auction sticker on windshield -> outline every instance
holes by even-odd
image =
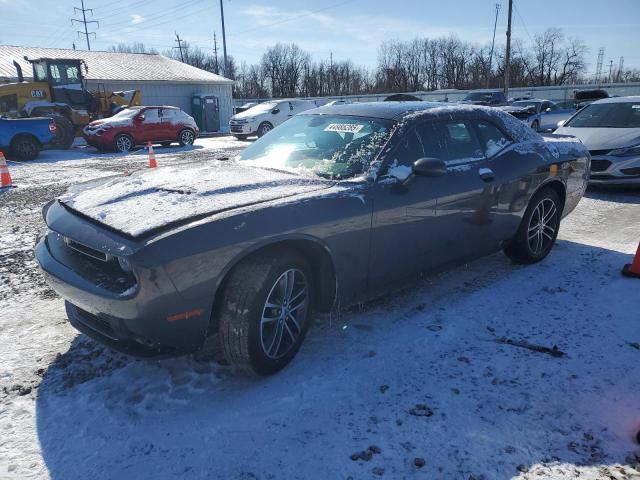
[[[349,133],[357,133],[363,128],[363,124],[343,124],[331,123],[323,130],[326,131],[340,132]]]

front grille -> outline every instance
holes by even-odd
[[[109,259],[108,255],[105,253],[82,244],[75,241],[69,238],[65,237],[64,242],[68,247],[80,253],[100,261],[107,262]]]
[[[74,305],[73,308],[79,321],[88,327],[109,338],[116,339],[116,336],[114,331],[108,320],[104,318],[86,311]]]
[[[612,150],[608,149],[604,149],[606,150],[589,150],[590,155],[593,156],[606,155]]]
[[[230,130],[232,132],[242,132],[242,126],[239,126],[231,125]]]
[[[634,168],[621,169],[621,172],[626,175],[640,175],[640,167],[632,167]]]
[[[591,171],[594,172],[604,171],[610,167],[611,163],[611,162],[607,160],[602,160],[592,159],[591,162]]]

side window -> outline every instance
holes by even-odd
[[[512,143],[512,140],[507,136],[496,126],[489,122],[481,121],[477,123],[477,129],[483,149],[487,158],[490,158]]]
[[[144,113],[145,118],[143,123],[147,124],[152,123],[158,123],[160,120],[158,109],[152,108],[144,111],[143,115]]]
[[[411,168],[414,162],[425,155],[421,139],[418,135],[416,129],[412,129],[402,137],[391,158],[391,163],[389,173],[390,174],[397,177],[408,176],[411,172]],[[397,169],[400,171],[395,172],[393,171]],[[403,174],[406,169],[406,175]]]
[[[555,103],[549,102],[547,107],[551,109],[551,111],[558,110],[559,108]]]
[[[442,159],[447,165],[454,165],[484,159],[484,154],[480,142],[473,129],[469,126],[468,122],[454,120],[435,124],[436,130],[435,135],[441,137],[442,147],[442,151],[438,158]]]

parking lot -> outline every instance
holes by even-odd
[[[633,438],[640,427],[640,369],[640,281],[622,277],[619,270],[630,261],[640,239],[640,191],[589,190],[575,211],[563,221],[557,244],[547,260],[531,266],[516,266],[500,253],[427,278],[405,290],[350,310],[317,317],[297,360],[277,376],[259,379],[242,377],[220,362],[215,347],[193,356],[163,360],[137,360],[118,354],[77,333],[67,322],[62,300],[45,284],[32,256],[33,241],[43,225],[40,209],[74,183],[146,168],[147,154],[144,149],[127,155],[101,154],[87,147],[64,151],[45,151],[36,162],[8,164],[16,188],[0,193],[0,333],[0,478],[227,478],[250,479],[295,478],[438,478],[483,479],[532,478],[630,479],[640,477],[640,449]],[[192,148],[157,148],[158,164],[175,166],[232,156],[248,144],[229,137],[199,139]]]

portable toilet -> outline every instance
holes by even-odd
[[[220,131],[219,99],[215,95],[201,93],[203,94],[194,94],[192,98],[192,114],[200,130],[204,132],[215,132]]]

